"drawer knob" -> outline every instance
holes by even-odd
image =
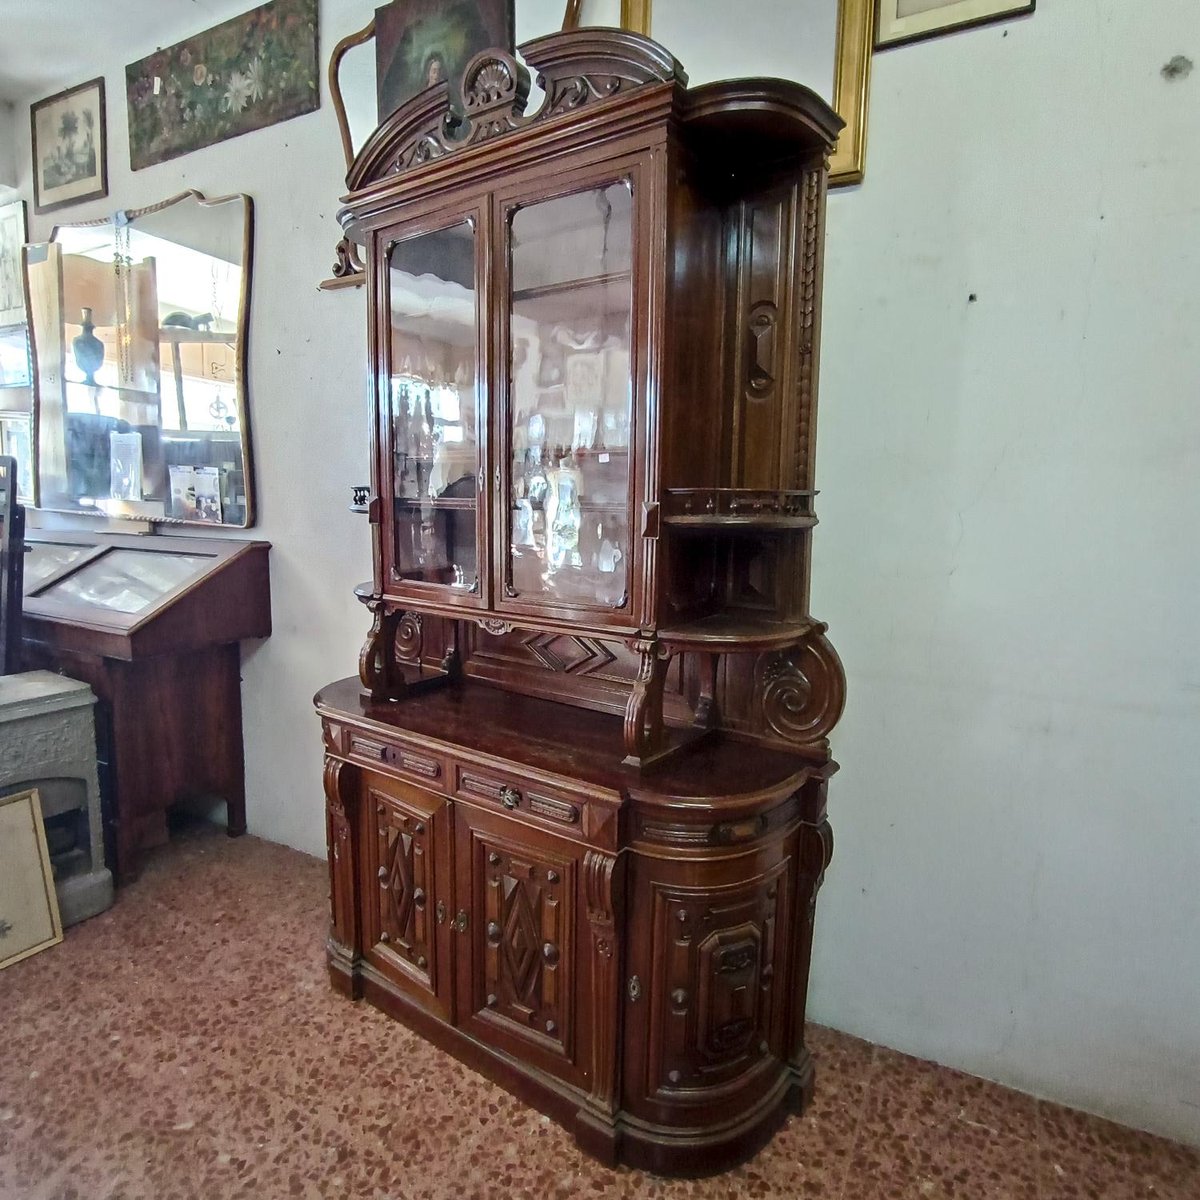
[[[521,793],[517,790],[509,786],[504,786],[499,791],[499,798],[503,806],[510,811],[514,810],[519,806],[521,799]]]
[[[557,1023],[553,1020],[546,1020],[545,1027],[547,1034],[554,1035],[557,1031]]]
[[[684,988],[678,988],[671,993],[671,1000],[673,1005],[677,1010],[686,1011],[689,999],[689,994]]]
[[[498,1002],[498,998],[496,994],[488,994],[486,998],[486,1003],[488,1007],[495,1007]]]
[[[380,937],[380,941],[383,943],[387,943],[391,940],[389,932],[385,930],[381,932]]]
[[[421,888],[416,888],[413,893],[413,904],[419,909],[423,909],[426,903],[427,896],[425,890]]]
[[[682,1077],[680,1070],[671,1070],[668,1074],[668,1081],[672,1084],[676,1085],[680,1083]]]
[[[386,890],[388,886],[387,882],[389,873],[387,867],[381,866],[377,872],[377,878],[379,879],[381,887]]]
[[[423,822],[417,821],[414,826],[414,831],[416,835],[420,836],[425,834],[426,828]]]
[[[421,970],[425,970],[428,964],[427,958],[423,955],[419,955],[416,960],[416,966]]]
[[[547,942],[543,945],[542,952],[544,960],[549,966],[553,967],[558,963],[560,956],[560,952],[557,946],[550,942]]]
[[[493,851],[488,854],[488,861],[490,865],[495,866],[501,862],[501,858],[499,854]]]
[[[552,869],[547,871],[547,881],[552,884],[558,883],[560,877],[558,872]]]
[[[497,922],[493,921],[488,923],[486,930],[488,941],[493,945],[497,945],[501,937],[501,927]]]

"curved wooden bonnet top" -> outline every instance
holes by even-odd
[[[511,55],[499,49],[483,50],[466,65],[461,83],[462,108],[455,106],[448,82],[425,89],[393,113],[370,136],[347,172],[348,195],[339,219],[347,228],[401,182],[422,186],[439,182],[441,173],[429,168],[439,162],[456,176],[485,163],[485,145],[532,129],[551,131],[571,122],[582,110],[629,104],[634,93],[645,102],[645,117],[665,121],[673,117],[686,142],[725,154],[731,165],[761,156],[800,158],[827,157],[844,122],[814,91],[798,83],[768,77],[721,81],[689,89],[684,68],[664,47],[644,36],[617,29],[577,29],[530,40],[519,48],[523,58],[535,72],[546,98],[535,112],[526,114],[530,73]],[[419,181],[407,176],[420,171]]]

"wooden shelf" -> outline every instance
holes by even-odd
[[[545,297],[588,290],[593,288],[609,286],[613,284],[631,281],[632,276],[630,271],[610,273],[513,290],[512,299],[514,304],[529,300],[539,299]]]
[[[234,346],[237,342],[237,333],[232,331],[225,333],[201,331],[182,326],[162,326],[159,330],[159,341],[180,344],[197,344]]]
[[[787,530],[811,528],[818,523],[815,515],[791,517],[768,515],[718,515],[676,515],[663,517],[663,524],[675,527],[709,530],[717,530],[735,528],[757,531]]]
[[[750,531],[774,531],[811,528],[818,523],[812,508],[814,491],[786,490],[779,491],[737,488],[709,488],[705,489],[668,489],[664,495],[662,523],[669,526],[706,530],[743,529]]]
[[[478,506],[477,499],[472,497],[405,498],[396,496],[395,503],[398,507],[412,510],[429,508],[443,510],[476,510]]]
[[[816,624],[810,619],[794,622],[782,622],[739,612],[719,612],[686,623],[658,630],[660,639],[671,647],[682,648],[696,648],[714,651],[759,651],[779,649],[800,641]]]

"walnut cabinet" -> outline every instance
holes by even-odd
[[[810,90],[776,80],[736,80],[688,90],[683,68],[654,41],[616,30],[580,30],[539,39],[520,48],[545,96],[530,110],[527,68],[499,49],[475,56],[453,94],[446,83],[427,89],[381,124],[350,169],[339,260],[366,262],[373,477],[362,506],[373,528],[374,578],[357,590],[372,619],[356,678],[329,685],[315,699],[324,730],[332,915],[328,962],[335,986],[380,1006],[564,1123],[591,1154],[675,1174],[714,1171],[746,1158],[812,1093],[813,1073],[802,1030],[815,897],[832,850],[824,794],[834,769],[827,740],[844,702],[841,664],[808,606],[822,236],[828,156],[842,122]]]

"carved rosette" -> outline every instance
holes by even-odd
[[[423,647],[423,634],[422,619],[419,613],[405,611],[397,622],[394,645],[396,658],[401,661],[415,663],[420,661]]]
[[[844,673],[836,653],[824,634],[824,626],[819,626],[798,646],[760,659],[757,684],[759,709],[765,729],[790,743],[827,749],[827,737],[838,721],[844,707],[845,691]]]

